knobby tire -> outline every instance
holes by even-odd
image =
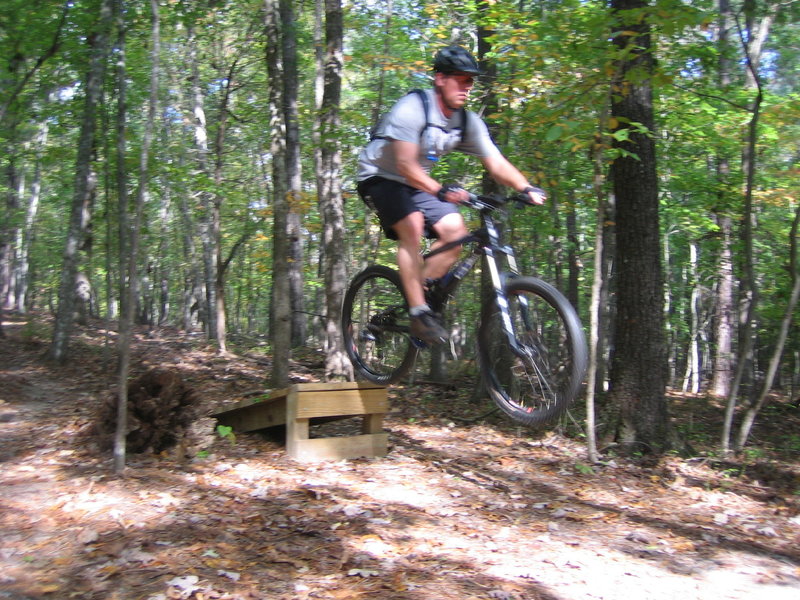
[[[417,351],[409,336],[409,323],[408,306],[403,294],[399,275],[395,270],[381,265],[371,265],[354,277],[345,295],[342,313],[342,328],[346,351],[358,377],[380,385],[392,384],[403,378],[413,366]]]
[[[478,337],[478,346],[482,377],[491,398],[500,409],[513,419],[526,425],[533,426],[550,422],[558,418],[579,395],[588,363],[588,349],[579,318],[569,301],[553,286],[534,277],[517,277],[506,281],[505,289],[514,336],[521,353],[515,353],[504,331],[499,310],[495,302],[487,302],[484,306]]]

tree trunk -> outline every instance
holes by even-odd
[[[287,229],[288,219],[288,186],[286,170],[285,125],[283,114],[283,86],[283,69],[280,50],[281,31],[278,0],[265,0],[266,61],[269,80],[270,117],[271,125],[271,148],[274,194],[273,217],[273,246],[270,327],[273,362],[271,385],[277,388],[285,387],[289,380],[289,365],[291,346],[291,305],[288,272],[289,246]]]
[[[220,79],[225,82],[220,106],[214,145],[214,153],[215,159],[213,176],[215,184],[215,190],[210,199],[210,229],[211,233],[214,273],[213,285],[214,289],[214,305],[209,307],[214,313],[214,322],[216,326],[213,337],[216,340],[220,354],[227,354],[227,332],[225,288],[225,276],[226,268],[233,256],[225,261],[222,257],[221,216],[222,202],[223,198],[220,192],[224,181],[223,170],[225,151],[225,139],[230,108],[231,92],[233,88],[237,61],[234,60],[227,73],[221,74]],[[239,245],[235,245],[233,252],[235,252]]]
[[[29,302],[31,250],[34,238],[34,227],[38,213],[41,196],[42,173],[41,156],[47,143],[48,127],[47,121],[42,121],[36,141],[36,159],[28,204],[25,219],[25,225],[21,241],[16,280],[16,310],[21,313],[27,312]]]
[[[566,296],[578,312],[580,309],[580,300],[579,281],[581,273],[581,262],[579,256],[579,239],[577,221],[576,204],[577,206],[574,190],[570,190],[568,210],[566,221],[567,251],[568,273],[566,291]]]
[[[341,189],[341,154],[338,131],[340,126],[339,109],[341,94],[341,75],[343,67],[343,17],[341,0],[325,0],[325,32],[326,48],[324,64],[324,82],[322,103],[320,113],[320,164],[318,182],[320,208],[323,219],[323,243],[325,294],[325,327],[326,343],[325,378],[329,380],[353,380],[353,368],[344,350],[340,321],[342,303],[347,284],[344,207]]]
[[[6,177],[4,217],[0,223],[0,309],[11,309],[16,303],[13,271],[18,260],[16,240],[20,237],[21,233],[18,223],[18,213],[20,209],[24,179],[18,167],[18,157],[21,153],[19,148],[18,135],[19,115],[14,114],[9,120],[7,133],[8,141],[6,152],[8,157],[5,172]]]
[[[717,209],[716,220],[720,230],[721,242],[717,269],[718,283],[716,287],[715,349],[711,393],[721,399],[728,396],[733,375],[734,290],[734,278],[731,245],[732,220],[729,214],[728,199],[725,191],[730,173],[729,156],[719,154],[716,159],[717,178],[720,189],[718,200],[721,206]],[[723,91],[731,84],[731,68],[729,32],[733,18],[729,0],[718,0],[719,21],[717,26],[718,34],[717,44],[718,50],[718,82]]]
[[[717,266],[718,280],[716,295],[716,317],[715,334],[716,346],[714,356],[713,378],[711,386],[712,394],[721,398],[727,397],[730,392],[731,381],[733,377],[733,344],[734,322],[734,280],[732,250],[732,220],[728,214],[717,214],[717,222],[720,230],[721,244]]]
[[[377,100],[372,108],[370,123],[377,123],[385,109],[384,104],[384,95],[386,75],[387,70],[384,68],[379,68],[377,76],[377,88],[376,92]],[[384,33],[383,40],[382,55],[386,57],[391,56],[392,25],[393,7],[393,0],[385,0],[385,4],[383,28]]]
[[[121,311],[119,327],[119,345],[117,417],[114,441],[114,469],[119,474],[125,469],[126,447],[130,361],[130,347],[134,317],[135,300],[137,293],[137,270],[140,241],[140,232],[149,174],[149,156],[157,110],[160,45],[160,25],[158,0],[150,0],[152,24],[151,29],[151,59],[149,101],[139,160],[139,169],[135,204],[132,223],[128,216],[129,208],[125,191],[127,184],[124,166],[125,150],[124,138],[118,142],[118,173],[120,240],[120,275]],[[118,60],[119,70],[120,105],[124,108],[125,71],[124,66],[124,8],[122,0],[118,0],[119,4],[120,36],[120,56]],[[119,117],[124,123],[125,111],[121,109]],[[123,134],[125,127],[119,126]]]
[[[288,187],[286,223],[287,248],[288,256],[287,272],[289,287],[289,316],[291,327],[290,341],[293,348],[304,344],[306,333],[306,316],[304,307],[305,301],[303,290],[303,242],[301,228],[300,204],[302,200],[302,181],[298,100],[299,80],[298,75],[296,25],[293,0],[279,0],[279,7],[281,23],[281,46],[283,62],[283,117],[285,125],[286,145],[286,167]]]
[[[203,299],[205,307],[204,315],[206,319],[205,325],[208,338],[218,342],[218,330],[217,281],[218,263],[217,240],[219,233],[219,207],[215,194],[207,189],[199,189],[198,193],[203,209],[199,224],[199,231],[202,249],[203,279],[205,295]],[[196,34],[192,23],[188,30],[194,127],[195,149],[198,171],[208,176],[209,179],[213,178],[209,164],[208,130],[203,89],[200,79],[197,51]]]
[[[599,461],[599,453],[597,445],[596,413],[595,395],[598,390],[598,378],[602,372],[599,367],[603,353],[603,317],[601,309],[606,283],[604,276],[604,247],[605,231],[609,222],[606,209],[607,203],[603,172],[603,145],[596,143],[593,148],[591,157],[594,171],[593,184],[594,195],[597,201],[595,239],[594,246],[592,291],[589,309],[589,364],[587,374],[586,401],[586,420],[587,454],[588,460],[593,463]],[[608,115],[605,111],[600,115],[599,132],[607,131],[608,126]]]
[[[689,281],[691,286],[690,299],[688,309],[688,320],[690,324],[690,336],[682,388],[684,392],[698,393],[700,388],[700,350],[699,346],[700,340],[700,285],[698,271],[698,249],[696,243],[690,242],[690,248]]]
[[[728,395],[721,442],[721,447],[724,454],[731,452],[730,440],[739,392],[746,369],[753,359],[753,350],[757,328],[758,289],[755,278],[755,262],[753,231],[754,222],[753,205],[753,195],[755,183],[756,150],[761,104],[764,98],[758,71],[763,45],[779,7],[772,6],[759,24],[755,22],[756,0],[747,0],[745,8],[749,38],[745,39],[743,31],[739,28],[740,39],[744,47],[746,63],[745,78],[745,89],[754,89],[756,93],[750,110],[751,118],[748,124],[748,131],[742,153],[742,170],[745,176],[744,203],[742,218],[741,236],[744,247],[742,287],[742,313],[744,317],[737,365],[733,381]]]
[[[800,297],[800,272],[798,268],[798,231],[800,227],[800,205],[795,210],[795,215],[790,232],[789,247],[789,270],[793,284],[773,353],[758,397],[755,401],[747,410],[742,421],[735,447],[736,452],[740,452],[746,443],[755,420],[764,403],[772,385],[779,366],[788,335],[794,316],[794,312]]]
[[[612,0],[611,6],[618,20],[614,42],[620,53],[612,96],[611,116],[616,122],[614,147],[620,152],[610,168],[616,202],[617,244],[617,317],[611,379],[611,397],[621,410],[620,442],[629,452],[660,453],[670,448],[669,417],[665,395],[667,373],[663,323],[663,282],[660,258],[659,208],[651,85],[649,77],[654,67],[649,25],[646,21],[630,18],[626,11],[647,8],[645,0]]]
[[[126,456],[126,448],[128,396],[128,380],[130,361],[130,343],[132,335],[133,314],[136,267],[137,261],[134,252],[134,228],[131,223],[128,201],[128,181],[126,165],[127,76],[126,65],[126,38],[124,0],[115,0],[114,10],[117,23],[118,36],[115,50],[116,54],[117,120],[116,177],[118,201],[120,314],[118,328],[117,408],[113,452],[115,473],[120,474],[124,471]]]
[[[75,186],[64,251],[59,289],[58,304],[51,345],[48,351],[48,358],[56,362],[63,362],[67,360],[76,303],[76,285],[80,259],[80,251],[90,219],[92,203],[96,187],[96,175],[92,167],[95,144],[96,120],[97,109],[100,102],[106,64],[109,53],[109,38],[112,20],[112,0],[102,0],[96,30],[87,38],[91,47],[90,59],[85,84],[85,98],[77,153]]]

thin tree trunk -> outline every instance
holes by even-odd
[[[384,33],[383,42],[383,56],[391,56],[391,51],[393,4],[393,0],[386,0],[385,4],[383,28]],[[377,95],[377,100],[372,108],[371,123],[377,123],[384,110],[384,96],[386,73],[386,69],[380,67],[378,72]]]
[[[727,400],[721,443],[722,452],[727,455],[731,450],[731,437],[734,415],[742,382],[747,366],[753,359],[753,351],[757,326],[758,291],[755,279],[753,228],[753,194],[755,182],[756,150],[761,104],[763,100],[763,91],[757,69],[765,39],[771,23],[774,18],[774,13],[768,13],[760,24],[756,25],[752,20],[756,1],[752,0],[749,5],[747,29],[751,38],[746,39],[743,31],[739,27],[739,36],[744,49],[746,61],[746,88],[756,90],[756,94],[752,105],[747,137],[742,154],[742,170],[745,176],[744,204],[742,218],[742,230],[741,237],[744,244],[744,273],[742,278],[744,313],[742,343],[739,350],[737,367]],[[772,11],[777,12],[777,8],[773,7]]]
[[[302,181],[298,100],[299,81],[297,57],[297,45],[294,0],[279,0],[282,36],[281,43],[283,58],[283,114],[286,138],[286,168],[288,187],[286,223],[287,230],[288,256],[287,270],[290,303],[289,316],[291,327],[290,341],[292,347],[299,347],[305,342],[306,328],[305,300],[303,290],[303,239],[301,225],[300,205],[302,198]]]
[[[214,295],[215,303],[210,308],[215,314],[214,321],[216,328],[213,338],[217,341],[219,351],[222,355],[227,353],[227,331],[225,289],[224,285],[226,268],[233,255],[226,262],[222,257],[221,218],[222,197],[219,191],[222,187],[223,181],[223,170],[225,151],[225,138],[229,116],[230,98],[235,79],[235,74],[237,61],[234,62],[223,78],[224,84],[224,91],[220,107],[214,146],[215,163],[214,172],[215,191],[210,198],[210,236],[212,245],[211,250],[213,254],[214,276],[213,284],[215,291]]]
[[[287,228],[288,218],[288,186],[286,168],[286,149],[285,122],[283,116],[283,66],[280,52],[282,35],[278,0],[265,0],[266,60],[269,82],[271,148],[274,193],[273,214],[273,249],[270,324],[270,335],[273,359],[271,386],[278,388],[285,387],[289,380],[289,365],[291,346],[291,305],[288,272],[289,253]]]
[[[581,262],[579,258],[579,240],[576,208],[577,204],[574,191],[570,189],[569,196],[569,205],[566,221],[567,249],[568,274],[566,290],[566,295],[577,311],[580,311],[580,300],[579,281],[581,273]]]
[[[342,303],[347,284],[344,207],[341,189],[341,153],[338,130],[340,125],[339,110],[341,95],[341,75],[343,67],[343,16],[341,0],[325,0],[325,32],[326,48],[324,64],[324,83],[322,104],[320,114],[320,144],[321,148],[319,176],[320,202],[323,219],[323,237],[322,250],[324,257],[326,358],[325,363],[325,380],[353,380],[353,368],[345,352],[340,323]]]
[[[123,474],[126,458],[126,441],[128,422],[127,416],[128,396],[128,380],[135,294],[134,282],[137,262],[133,247],[134,232],[130,221],[128,195],[128,179],[126,165],[127,74],[126,69],[126,31],[124,19],[124,0],[115,0],[115,14],[117,22],[118,34],[116,49],[118,108],[117,117],[116,177],[118,201],[120,309],[118,328],[117,405],[113,453],[115,474]]]
[[[21,313],[26,312],[28,307],[30,283],[30,253],[34,237],[34,229],[38,213],[41,195],[42,170],[41,159],[41,154],[46,146],[49,127],[47,123],[43,121],[40,125],[36,143],[36,159],[28,204],[26,212],[24,229],[20,247],[20,253],[18,259],[18,268],[16,302],[16,310]]]
[[[0,308],[11,309],[16,304],[14,278],[14,274],[19,257],[18,241],[21,236],[21,230],[18,219],[24,187],[24,177],[21,170],[18,166],[19,158],[22,154],[22,144],[18,141],[19,133],[20,115],[13,114],[7,125],[7,164],[5,170],[6,179],[5,194],[5,217],[0,222]]]
[[[199,221],[199,231],[202,249],[205,316],[206,333],[209,339],[216,340],[218,330],[217,315],[217,254],[215,246],[216,225],[218,221],[218,208],[212,191],[202,189],[198,191],[203,209],[203,214]],[[204,97],[200,78],[196,34],[193,23],[188,29],[195,143],[196,160],[199,171],[212,178],[209,165],[208,133]]]
[[[718,199],[723,208],[716,213],[716,220],[720,229],[721,243],[717,269],[719,281],[716,290],[716,312],[715,335],[716,341],[711,392],[716,396],[722,398],[729,396],[733,373],[734,285],[733,261],[731,247],[731,234],[732,224],[730,215],[725,207],[728,201],[723,190]],[[731,61],[729,57],[729,29],[732,18],[730,0],[718,0],[719,21],[718,26],[719,86],[726,90],[731,81]],[[729,157],[720,155],[717,158],[717,176],[721,190],[725,189],[730,172]]]
[[[732,250],[732,222],[730,216],[723,214],[719,214],[716,219],[720,229],[721,245],[717,269],[719,278],[716,295],[716,326],[715,330],[716,346],[714,357],[713,378],[711,388],[714,395],[722,398],[728,396],[733,378],[733,356],[734,306],[734,280]]]
[[[779,366],[789,331],[794,318],[794,312],[800,297],[800,273],[798,269],[798,230],[800,226],[800,207],[798,205],[790,232],[789,246],[790,250],[790,272],[793,283],[792,291],[786,309],[772,356],[759,395],[753,404],[746,411],[741,424],[735,447],[736,452],[740,452],[744,447],[749,437],[753,425],[758,414],[765,402],[772,385]]]
[[[76,304],[76,287],[80,258],[80,251],[90,219],[92,203],[96,188],[96,175],[92,167],[95,144],[96,116],[101,97],[102,87],[109,50],[109,38],[112,21],[112,0],[101,0],[98,23],[94,34],[88,37],[91,48],[90,60],[85,83],[85,97],[76,163],[76,175],[74,192],[65,245],[59,289],[58,306],[51,345],[48,351],[48,358],[56,362],[66,362],[68,355],[68,347],[71,335]]]
[[[604,287],[604,245],[605,231],[608,221],[606,211],[606,196],[603,179],[603,156],[600,144],[596,144],[593,151],[592,162],[594,170],[593,189],[597,203],[593,266],[593,276],[591,297],[589,309],[589,364],[587,374],[586,417],[587,455],[589,462],[596,463],[600,459],[597,444],[596,411],[595,395],[597,390],[598,369],[603,351],[601,302]],[[607,128],[607,115],[605,111],[600,117],[600,130],[604,132]]]
[[[114,439],[114,467],[116,473],[121,474],[125,468],[126,454],[128,383],[130,368],[130,349],[137,284],[137,269],[140,240],[140,232],[149,176],[149,154],[157,111],[160,47],[160,24],[158,0],[150,0],[151,12],[151,60],[148,110],[139,158],[139,169],[133,222],[129,223],[127,195],[124,191],[126,180],[124,167],[118,171],[120,210],[120,242],[121,258],[120,262],[121,302],[118,378],[117,426]],[[124,107],[124,80],[125,76],[124,61],[124,4],[119,0],[122,57],[117,61],[124,66],[120,70],[120,103]],[[124,166],[125,146],[124,141],[118,141],[118,162]],[[122,231],[123,222],[129,227]],[[125,115],[122,110],[120,117],[124,119]]]
[[[688,309],[689,313],[690,331],[689,347],[683,384],[682,388],[684,392],[698,393],[700,388],[700,365],[699,342],[699,331],[700,327],[699,304],[700,294],[698,276],[698,253],[697,244],[693,242],[690,245],[690,274],[689,279],[691,286],[691,291]]]

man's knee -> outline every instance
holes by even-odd
[[[464,236],[467,232],[462,216],[458,213],[453,213],[446,216],[439,220],[434,227],[440,239],[444,241],[450,241]]]

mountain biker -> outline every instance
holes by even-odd
[[[425,304],[424,280],[442,277],[458,258],[460,246],[424,261],[420,253],[422,235],[435,240],[433,248],[468,235],[465,224],[456,206],[470,197],[459,185],[440,183],[429,174],[439,157],[453,150],[479,157],[487,171],[498,183],[527,194],[531,203],[543,205],[546,195],[541,189],[531,186],[526,177],[504,157],[491,138],[486,125],[478,115],[464,109],[475,78],[480,72],[477,62],[469,52],[460,46],[448,46],[439,51],[434,58],[433,88],[425,91],[429,102],[423,103],[415,93],[401,98],[381,121],[373,138],[358,156],[358,191],[362,198],[376,210],[387,237],[398,241],[397,262],[400,277],[409,306],[411,335],[430,344],[444,342],[449,336],[438,316]]]

